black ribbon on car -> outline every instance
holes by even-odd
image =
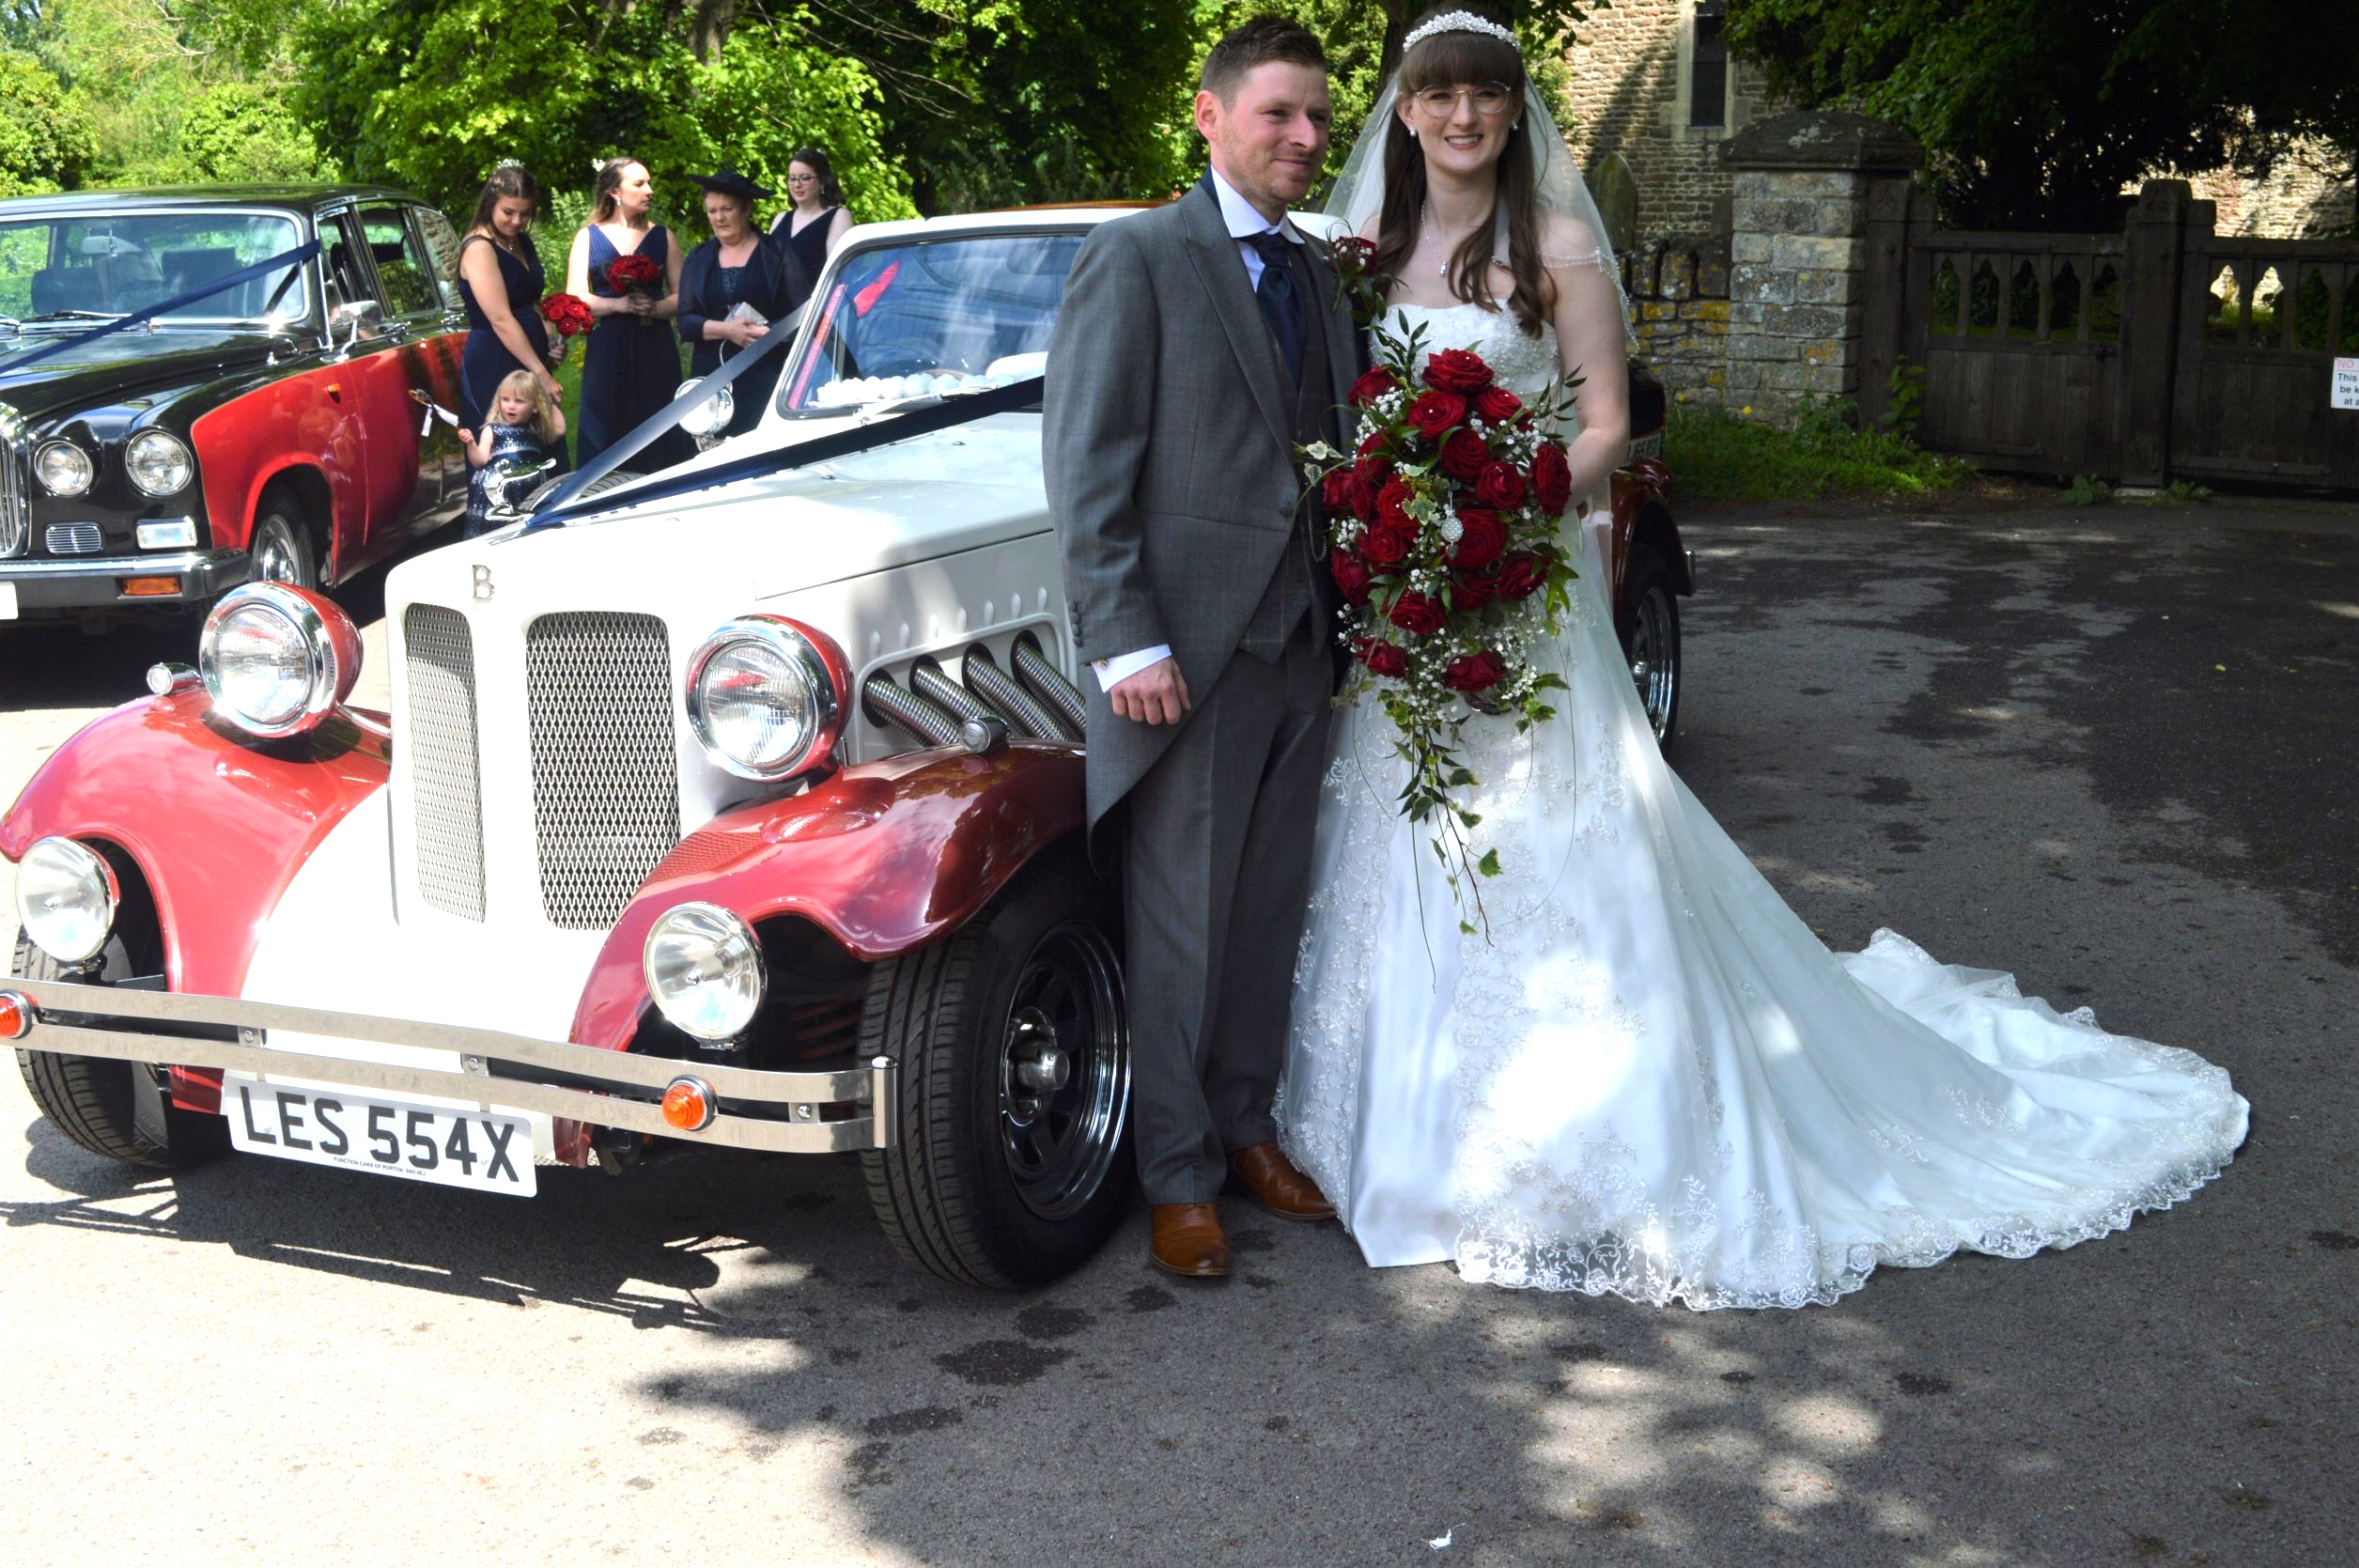
[[[7,361],[5,367],[11,375],[39,361],[142,324],[288,266],[299,266],[320,253],[321,243],[316,238],[286,252],[231,272],[162,303],[114,318],[46,345],[32,353]]]
[[[627,489],[576,501],[582,488],[614,466],[601,459],[582,477],[553,493],[522,528],[525,535],[558,526],[594,513],[673,498],[748,479],[845,458],[997,414],[1034,407],[1041,401],[1045,379],[1036,375],[986,392],[947,394],[940,402],[782,447],[772,447],[689,473],[660,474]],[[748,355],[713,373],[722,379],[754,356]],[[684,412],[700,398],[694,394],[679,398],[672,408]],[[648,429],[651,420],[630,433],[634,438]]]

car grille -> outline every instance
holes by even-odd
[[[410,722],[408,743],[419,893],[436,909],[480,923],[486,915],[474,658],[472,631],[463,614],[446,608],[417,603],[407,610],[403,621]]]
[[[535,832],[544,912],[553,925],[573,930],[611,927],[649,872],[680,839],[680,826],[669,651],[665,625],[658,616],[613,613],[559,613],[537,617],[526,630],[526,658]]]
[[[44,545],[49,553],[55,555],[90,554],[98,553],[101,547],[101,537],[99,526],[90,520],[51,525],[44,530]]]
[[[12,409],[0,404],[0,559],[21,553],[27,539],[31,456],[22,422]]]

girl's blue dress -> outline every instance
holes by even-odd
[[[491,442],[491,459],[471,471],[465,537],[473,537],[490,529],[489,511],[498,500],[495,473],[503,462],[516,462],[530,466],[541,462],[549,454],[530,426],[492,424],[488,427]],[[520,493],[511,499],[520,502],[524,498]],[[520,485],[519,489],[529,492],[530,487]]]

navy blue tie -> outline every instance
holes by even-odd
[[[1291,381],[1299,386],[1307,341],[1307,318],[1292,265],[1293,242],[1280,232],[1266,231],[1250,237],[1250,241],[1263,257],[1264,265],[1257,291],[1258,303],[1285,361]]]

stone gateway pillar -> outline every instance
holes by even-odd
[[[1727,143],[1723,164],[1733,174],[1726,404],[1785,425],[1812,397],[1858,397],[1862,388],[1865,275],[1870,264],[1869,210],[1881,187],[1906,186],[1925,161],[1922,147],[1905,132],[1883,120],[1845,111],[1813,111],[1776,116],[1746,126]]]

